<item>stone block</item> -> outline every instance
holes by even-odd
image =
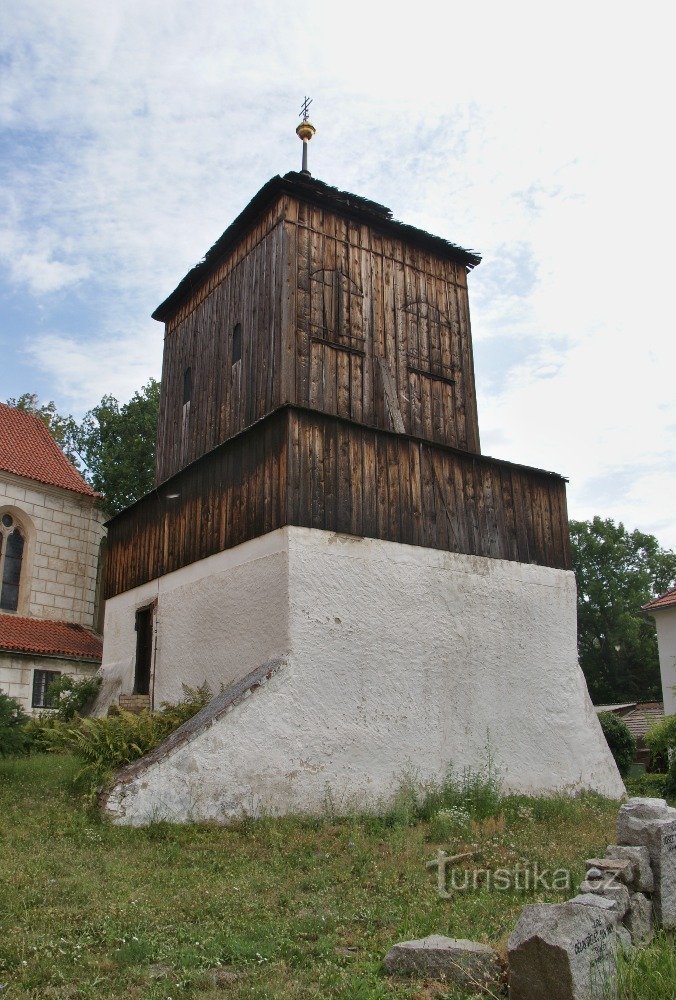
[[[654,879],[653,903],[656,922],[666,929],[676,929],[676,809],[668,807],[664,800],[652,799],[632,799],[619,810],[617,829],[619,846],[645,847],[648,852]]]
[[[586,862],[588,873],[587,878],[591,877],[589,873],[595,870],[600,871],[602,877],[610,876],[625,884],[630,884],[632,880],[634,865],[629,859],[618,859],[606,857],[602,859],[588,859]]]
[[[585,894],[563,904],[538,904],[525,907],[508,942],[510,977],[510,1000],[594,1000],[615,995],[616,951],[628,944],[629,934],[620,924],[616,902],[594,894]]]
[[[642,945],[648,943],[653,936],[653,909],[651,900],[645,895],[637,892],[631,895],[629,909],[624,920],[625,925],[631,935],[632,943],[636,945]]]
[[[595,879],[588,879],[581,884],[579,890],[581,894],[592,894],[604,897],[615,901],[620,919],[627,913],[630,903],[630,892],[627,886],[615,880],[613,875]]]
[[[633,867],[631,888],[638,893],[652,892],[654,887],[654,879],[647,848],[616,845],[611,845],[607,848],[606,856],[610,858],[618,858],[632,861]]]
[[[384,960],[385,967],[389,973],[399,975],[415,975],[452,984],[458,988],[475,992],[495,989],[501,982],[501,966],[496,952],[488,945],[466,940],[449,938],[438,935],[432,935],[422,939],[398,943],[389,951]]]

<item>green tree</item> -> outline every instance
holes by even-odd
[[[160,384],[152,378],[122,406],[113,395],[107,395],[86,414],[79,426],[71,415],[62,416],[53,402],[40,404],[37,394],[27,392],[17,399],[8,399],[8,404],[36,415],[44,422],[61,448],[90,484],[105,496],[105,505],[111,513],[115,513],[132,503],[153,488],[154,482],[156,432],[159,408]]]
[[[573,564],[577,582],[578,653],[593,701],[597,704],[612,702],[661,699],[661,692],[658,655],[654,622],[640,613],[641,606],[673,585],[676,578],[676,552],[662,549],[654,536],[636,530],[629,532],[622,523],[596,516],[592,521],[570,521],[570,530]]]
[[[103,397],[100,403],[85,415],[77,434],[78,453],[88,479],[94,488],[104,494],[108,508],[115,513],[132,503],[154,487],[155,448],[159,407],[160,383],[151,378],[127,403],[120,405],[115,397],[108,395]]]

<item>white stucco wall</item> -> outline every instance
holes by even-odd
[[[52,671],[78,678],[93,676],[97,671],[99,664],[73,660],[63,657],[54,657],[36,656],[5,651],[0,651],[0,690],[19,701],[27,714],[38,714],[45,709],[32,709],[33,674],[35,670]]]
[[[105,611],[102,686],[95,713],[104,715],[110,704],[117,703],[119,695],[133,692],[136,649],[135,611],[155,601],[155,668],[151,682],[151,701],[158,708],[163,701],[176,702],[183,696],[182,683],[196,687],[206,682],[214,693],[273,656],[285,655],[289,648],[288,619],[288,547],[284,532],[277,531],[200,561],[107,601]]]
[[[224,682],[276,655],[287,662],[268,682],[194,739],[112,792],[109,809],[117,822],[142,823],[158,818],[227,820],[244,813],[321,812],[329,800],[337,810],[373,808],[393,795],[406,773],[420,781],[440,778],[451,764],[459,770],[480,765],[488,737],[507,789],[534,793],[589,788],[617,798],[625,791],[604,739],[577,662],[574,576],[569,572],[299,528],[286,528],[213,559],[220,570],[211,581],[193,566],[194,580],[182,583],[183,601],[173,600],[173,610],[206,646],[212,633],[201,622],[219,623],[212,645],[212,661],[219,655]],[[239,594],[256,596],[255,635],[225,648],[217,637],[235,632],[221,617],[232,612],[238,622],[244,621]],[[197,663],[186,636],[181,664],[194,681]],[[157,653],[157,686],[162,671],[180,667],[178,659],[165,660]],[[104,664],[114,660],[113,639],[106,637]],[[148,592],[123,595],[128,610]],[[162,591],[169,577],[160,583],[158,621],[163,629]],[[261,609],[270,601],[274,610],[271,626]]]
[[[676,606],[658,610],[654,615],[656,626],[662,686],[665,715],[676,714]]]
[[[0,515],[7,512],[24,527],[25,543],[17,613],[26,616],[71,622],[90,628],[94,627],[95,604],[99,547],[105,532],[103,525],[104,515],[95,498],[64,489],[48,486],[33,480],[0,472]]]

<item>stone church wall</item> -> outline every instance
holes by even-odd
[[[3,473],[0,477],[0,511],[12,513],[25,527],[27,533],[18,610],[19,615],[70,622],[92,628],[94,624],[98,564],[100,544],[104,534],[104,514],[91,499],[68,490],[43,485],[35,481]]]

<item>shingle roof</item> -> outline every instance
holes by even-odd
[[[28,412],[0,403],[0,470],[93,497],[98,495],[84,479],[62,452],[41,420]]]
[[[663,704],[656,702],[651,702],[647,703],[640,703],[634,708],[622,716],[622,720],[627,726],[634,737],[638,740],[642,740],[649,728],[664,717],[664,713]]]
[[[206,279],[224,260],[264,210],[281,194],[288,194],[321,208],[325,208],[371,226],[377,230],[461,263],[470,269],[479,264],[481,259],[479,255],[432,234],[395,220],[389,208],[357,195],[334,188],[314,178],[307,177],[297,172],[290,172],[282,177],[275,176],[263,186],[197,265],[192,268],[175,289],[152,314],[155,320],[168,321],[185,301],[203,284]]]
[[[676,606],[676,586],[664,594],[642,606],[642,611],[651,611],[672,606]]]
[[[66,622],[42,620],[0,613],[0,649],[42,655],[55,655],[100,662],[102,657],[102,640],[83,626]]]

